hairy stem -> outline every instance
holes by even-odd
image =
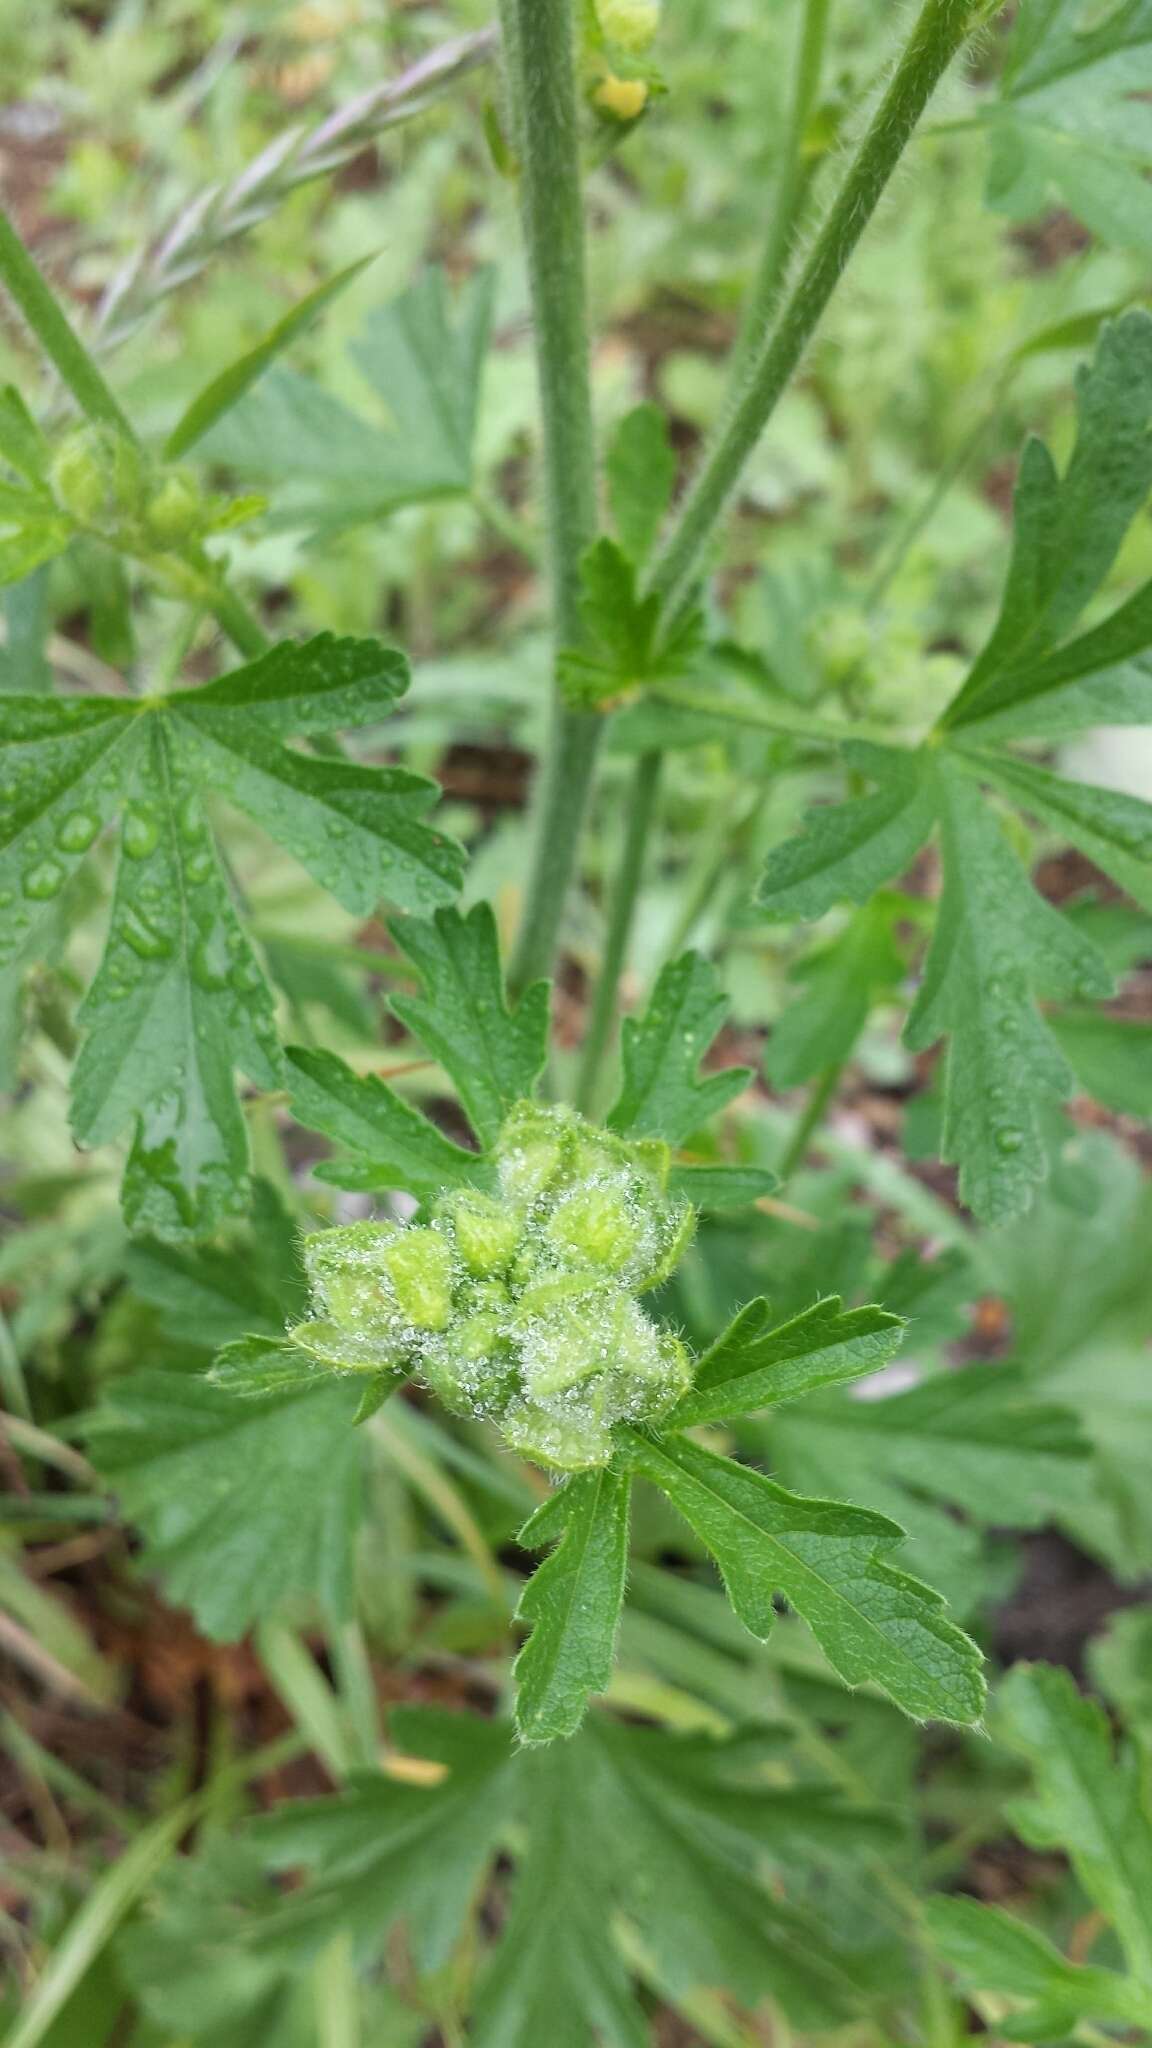
[[[222,583],[213,581],[210,590],[205,593],[205,601],[218,623],[241,655],[247,660],[255,660],[268,651],[272,644],[256,616],[235,592]]]
[[[129,440],[137,440],[134,431],[91,356],[77,336],[63,310],[5,212],[0,209],[0,278],[39,344],[82,411],[91,421],[109,426]]]
[[[658,797],[662,759],[660,752],[650,752],[639,757],[628,799],[628,813],[620,865],[612,888],[606,940],[583,1049],[576,1096],[577,1107],[588,1114],[596,1108],[601,1065],[616,1016],[618,985],[627,954],[644,866],[644,858]]]
[[[501,0],[500,12],[509,95],[520,167],[521,208],[535,323],[550,579],[556,643],[561,647],[574,643],[580,634],[580,559],[597,530],[596,474],[590,389],[581,175],[572,0]],[[521,987],[549,969],[572,876],[602,722],[598,715],[567,709],[557,687],[536,815],[535,845],[523,921],[511,971],[512,987]]]
[[[843,1069],[843,1061],[835,1063],[817,1076],[786,1148],[779,1170],[781,1188],[786,1187],[788,1182],[803,1163],[812,1140],[821,1123],[839,1082]]]
[[[815,164],[805,152],[806,132],[819,90],[832,0],[805,0],[797,45],[773,213],[734,349],[730,371],[733,387],[740,381],[757,346],[763,339],[786,273],[792,239],[806,211]]]
[[[828,744],[839,744],[855,738],[890,747],[914,744],[912,737],[897,728],[858,720],[832,720],[783,703],[744,701],[657,682],[647,692],[650,701],[697,713],[720,721]]]
[[[656,562],[650,582],[668,612],[675,611],[699,567],[701,557],[736,485],[744,466],[795,371],[841,277],[944,70],[987,10],[974,8],[971,0],[925,0],[911,35],[820,230],[771,331],[753,353],[743,387],[723,419]]]

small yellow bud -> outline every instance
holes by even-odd
[[[597,87],[593,95],[594,103],[604,112],[623,122],[635,120],[642,112],[648,100],[649,88],[645,81],[637,79],[622,79],[610,73]]]
[[[634,53],[646,50],[653,40],[658,29],[660,12],[658,0],[596,0],[596,10],[600,28],[607,39]]]

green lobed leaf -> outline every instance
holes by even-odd
[[[1042,1119],[1049,1105],[1069,1092],[1072,1075],[1034,1004],[1037,996],[1064,998],[1110,993],[1111,976],[1093,946],[1035,892],[994,816],[974,796],[973,785],[958,765],[942,759],[937,771],[941,797],[944,888],[921,988],[906,1026],[906,1043],[924,1050],[946,1033],[951,1034],[946,1063],[943,1158],[960,1164],[960,1195],[983,1221],[1000,1222],[1022,1212],[1048,1169]]]
[[[798,2026],[826,2027],[857,2012],[862,2004],[857,1960],[838,1944],[835,1927],[788,1902],[787,1888],[807,1865],[825,1862],[840,1868],[898,1840],[898,1826],[882,1810],[851,1805],[810,1783],[792,1790],[764,1783],[765,1732],[753,1726],[727,1739],[673,1735],[600,1717],[590,1723],[583,1747],[592,1752],[585,1800],[599,1815],[599,1836],[618,1869],[621,1900],[650,1952],[660,1960],[662,1984],[681,1996],[702,1985],[721,1985],[751,2007],[769,1994]]]
[[[641,591],[635,564],[615,541],[603,535],[589,547],[581,559],[581,638],[578,646],[561,651],[557,671],[569,702],[600,705],[634,692],[641,686],[690,674],[702,645],[703,617],[696,606],[676,618],[665,632],[660,630],[660,605],[657,595]]]
[[[351,912],[368,915],[382,898],[419,915],[448,900],[459,888],[465,860],[461,848],[422,820],[438,793],[434,782],[395,766],[374,767],[301,753],[281,746],[255,710],[226,708],[206,690],[176,693],[165,702],[179,717],[181,749],[192,775],[249,814]],[[396,693],[390,671],[381,670],[378,717],[391,708]]]
[[[529,1549],[551,1541],[557,1546],[526,1583],[516,1617],[531,1624],[531,1633],[516,1661],[516,1726],[523,1742],[547,1742],[574,1734],[583,1717],[589,1696],[606,1691],[611,1677],[619,1616],[624,1594],[628,1552],[630,1475],[607,1468],[573,1477],[536,1511],[516,1540]]]
[[[270,994],[236,912],[190,776],[166,720],[154,719],[144,725],[122,830],[122,850],[103,960],[79,1013],[86,1034],[73,1071],[72,1122],[79,1143],[99,1146],[133,1126],[135,1133],[124,1181],[124,1208],[129,1224],[164,1236],[207,1231],[243,1205],[247,1187],[248,1136],[233,1082],[236,1067],[261,1087],[275,1087],[281,1070]]]
[[[546,1058],[549,1005],[549,986],[542,982],[530,986],[513,1006],[506,1001],[495,920],[489,905],[480,903],[464,916],[454,910],[442,910],[429,922],[396,922],[393,935],[419,972],[423,988],[421,996],[396,996],[391,1003],[396,1014],[438,1060],[455,1085],[481,1146],[491,1146],[512,1103],[531,1095]]]
[[[1053,826],[1109,875],[1142,907],[1152,910],[1152,805],[1123,792],[1067,780],[1034,763],[1010,756],[981,754],[974,758],[977,773],[1016,800],[1023,810]]]
[[[645,401],[623,416],[610,439],[605,464],[610,508],[619,542],[635,565],[642,566],[651,550],[670,502],[678,467],[665,416],[656,405]]]
[[[1152,125],[1140,95],[1152,85],[1152,15],[1147,0],[1117,0],[1101,9],[1085,10],[1080,0],[1023,0],[1018,8],[998,99],[981,109],[993,142],[990,182],[991,201],[1014,217],[1025,218],[1060,204],[1072,211],[1103,241],[1152,251],[1146,216],[1146,173],[1152,162]]]
[[[404,658],[370,641],[342,641],[324,635],[301,646],[286,645],[203,688],[136,700],[0,695],[0,790],[8,795],[0,835],[0,893],[10,904],[0,947],[0,967],[14,974],[46,945],[57,900],[103,830],[121,814],[121,856],[105,955],[80,1014],[88,1032],[74,1072],[74,1127],[80,1142],[98,1144],[136,1127],[124,1188],[126,1210],[136,1226],[170,1237],[211,1231],[246,1200],[247,1138],[232,1079],[237,1066],[260,1086],[276,1086],[281,1070],[270,993],[242,925],[199,798],[204,785],[245,807],[345,903],[366,913],[384,892],[402,906],[425,908],[452,895],[462,869],[462,852],[421,821],[436,786],[400,771],[322,760],[289,750],[279,738],[381,719],[408,684]]]
[[[1044,1665],[1018,1665],[1008,1676],[997,1695],[997,1724],[1004,1741],[1028,1759],[1033,1775],[1034,1793],[1012,1809],[1013,1822],[1031,1847],[1058,1850],[1068,1856],[1085,1891],[1114,1928],[1129,1965],[1140,1982],[1152,1994],[1152,1819],[1142,1761],[1130,1748],[1116,1752],[1108,1719],[1099,1704],[1081,1694],[1069,1672]]]
[[[480,1985],[474,2016],[475,2048],[536,2048],[545,2039],[551,2048],[590,2048],[594,2039],[607,2048],[646,2048],[650,2033],[632,1991],[627,1970],[610,1930],[610,1895],[602,1870],[587,1861],[586,1799],[588,1758],[583,1742],[528,1753],[521,1770],[529,1823],[528,1839],[502,1941]]]
[[[802,960],[791,975],[803,988],[773,1026],[765,1061],[766,1073],[777,1088],[795,1087],[847,1059],[875,1004],[894,992],[904,973],[905,963],[892,929],[903,910],[904,899],[884,891],[857,913],[832,943]]]
[[[235,1639],[289,1595],[311,1594],[334,1618],[347,1614],[351,1594],[352,1550],[359,1509],[362,1447],[350,1426],[362,1389],[329,1376],[245,1400],[201,1377],[147,1371],[117,1383],[86,1424],[91,1458],[145,1538],[145,1566],[160,1573],[171,1601],[190,1607],[203,1633],[217,1640]]]
[[[629,1429],[626,1448],[635,1468],[664,1491],[717,1561],[736,1613],[753,1635],[766,1641],[776,1618],[774,1595],[782,1594],[807,1621],[834,1669],[850,1686],[872,1681],[910,1715],[968,1724],[980,1718],[984,1699],[980,1652],[943,1614],[940,1595],[886,1563],[882,1554],[902,1541],[904,1530],[884,1517],[834,1501],[810,1500],[790,1493],[759,1473],[707,1451],[686,1438],[649,1439]]]
[[[287,1969],[282,1958],[254,1953],[250,1937],[275,1910],[278,1900],[252,1841],[229,1833],[216,1834],[196,1855],[170,1857],[143,1912],[134,1917],[115,1945],[119,2003],[123,2005],[123,1981],[162,2039],[210,2040],[214,2048],[246,2048],[255,2040],[275,2041],[277,2048],[312,2048],[315,2041],[315,1989],[305,1974]]]
[[[427,471],[462,491],[469,488],[482,369],[489,338],[495,295],[496,272],[491,268],[478,269],[452,298],[444,269],[429,267],[405,292],[373,313],[350,353],[367,380],[378,391],[407,443],[417,440]]]
[[[957,1521],[956,1509],[978,1527],[1034,1528],[1053,1520],[1086,1494],[1095,1481],[1088,1446],[1072,1413],[1040,1395],[1017,1370],[1001,1365],[970,1365],[962,1370],[945,1372],[905,1391],[866,1401],[834,1395],[774,1420],[770,1441],[774,1467],[789,1485],[815,1494],[828,1489],[893,1518],[909,1531],[909,1564],[942,1587],[968,1612],[980,1556],[971,1528]]]
[[[1052,2038],[1087,2017],[1114,2019],[1136,2024],[1152,2022],[1152,1993],[1112,1971],[1071,1963],[1040,1932],[1002,1910],[965,1897],[929,1899],[925,1905],[926,1924],[933,1944],[969,1989],[1005,1994],[1038,2002],[1041,2009],[1028,2017],[1044,2027],[1044,2038]]]
[[[1102,329],[1093,360],[1077,378],[1077,437],[1067,467],[1061,475],[1044,444],[1032,439],[1025,447],[1016,489],[1013,551],[997,625],[942,722],[950,728],[1007,708],[1089,671],[1113,666],[1152,640],[1152,603],[1143,592],[1124,610],[1137,606],[1141,623],[1135,634],[1115,631],[1113,620],[1084,638],[1097,643],[1094,655],[1074,657],[1070,649],[1048,661],[1104,580],[1128,528],[1152,487],[1152,316],[1136,308]]]
[[[718,1984],[750,2007],[771,1996],[798,2025],[828,2026],[859,2011],[861,2003],[852,1957],[818,1919],[781,1896],[813,1854],[839,1860],[868,1851],[892,1832],[875,1810],[853,1809],[806,1788],[802,1795],[763,1784],[760,1730],[728,1742],[678,1737],[595,1717],[573,1741],[523,1755],[518,1791],[529,1834],[503,1938],[480,1992],[474,2027],[480,2048],[535,2048],[543,2040],[570,2048],[591,2048],[592,2040],[618,2048],[640,2048],[651,2032],[611,1931],[617,1910],[639,1931],[644,1951],[658,1961],[661,1989],[674,2000]]]
[[[699,1360],[692,1389],[679,1401],[669,1421],[676,1426],[709,1423],[748,1413],[753,1409],[803,1397],[812,1392],[877,1370],[890,1360],[900,1346],[905,1325],[903,1319],[875,1306],[844,1310],[839,1296],[828,1296],[781,1325],[774,1323],[769,1302],[762,1298],[750,1302]]]
[[[477,1888],[504,1834],[512,1789],[510,1731],[505,1724],[433,1709],[399,1708],[390,1715],[390,1734],[400,1750],[442,1766],[440,1781],[416,1783],[380,1775],[356,1777],[334,1797],[280,1805],[253,1828],[249,1837],[272,1870],[303,1870],[304,1880],[252,1942],[254,1954],[274,1953],[295,1960],[343,1932],[367,1955],[376,1955],[389,1929],[401,1928],[418,1969],[431,1972],[446,1964],[474,1900]]]
[[[304,1308],[304,1283],[295,1222],[267,1181],[255,1180],[244,1234],[226,1245],[179,1245],[158,1239],[140,1238],[129,1246],[124,1267],[134,1293],[160,1310],[162,1330],[177,1341],[213,1350],[250,1333],[278,1340],[286,1323]]]
[[[409,289],[373,314],[350,354],[383,401],[389,424],[361,416],[313,381],[276,364],[203,439],[202,453],[257,479],[281,480],[277,506],[280,517],[336,529],[403,505],[467,493],[472,483],[472,457],[481,375],[492,315],[494,276],[489,270],[477,272],[451,302],[443,271],[430,269]]]
[[[1101,651],[1094,635],[1084,635],[1031,673],[1042,686],[1033,694],[1022,694],[1002,710],[983,713],[978,706],[970,719],[963,720],[963,734],[980,745],[1015,738],[1059,739],[1104,724],[1152,724],[1152,659],[1140,653],[1114,667],[1101,665],[1095,658]],[[1083,675],[1078,672],[1079,662],[1087,657],[1091,665]],[[1062,678],[1065,665],[1076,670],[1068,681]]]
[[[620,1094],[606,1121],[611,1129],[622,1133],[665,1138],[670,1144],[679,1144],[742,1091],[751,1076],[749,1068],[731,1068],[700,1078],[697,1071],[728,1011],[713,967],[700,955],[690,951],[667,965],[660,974],[642,1018],[625,1020],[622,1033],[623,1079]]]
[[[880,785],[875,794],[808,811],[802,832],[772,850],[756,897],[760,908],[771,920],[816,919],[844,899],[865,905],[883,882],[906,871],[933,828],[936,815],[934,779],[928,757],[853,743],[844,749],[848,764]]]
[[[289,1046],[286,1057],[293,1111],[299,1122],[350,1148],[351,1155],[324,1162],[315,1169],[318,1177],[341,1187],[361,1189],[401,1189],[425,1202],[447,1186],[490,1185],[493,1171],[480,1156],[453,1143],[426,1117],[376,1075],[358,1075],[335,1055],[324,1051]]]

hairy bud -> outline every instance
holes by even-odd
[[[680,1340],[651,1321],[637,1297],[667,1277],[689,1241],[696,1221],[691,1207],[667,1195],[669,1149],[657,1141],[627,1141],[589,1124],[574,1111],[524,1102],[510,1112],[494,1152],[500,1191],[448,1190],[431,1205],[431,1222],[405,1228],[387,1223],[360,1223],[314,1235],[305,1246],[314,1315],[290,1334],[324,1364],[348,1372],[376,1372],[401,1366],[428,1385],[451,1411],[492,1420],[515,1450],[556,1470],[580,1470],[608,1462],[616,1423],[653,1419],[666,1411],[690,1384],[691,1362]]]

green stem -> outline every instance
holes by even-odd
[[[847,740],[860,739],[891,748],[909,744],[907,737],[898,729],[862,721],[830,720],[783,705],[728,699],[669,685],[653,685],[646,694],[649,700],[739,725],[828,744],[841,744]]]
[[[788,1144],[780,1165],[780,1184],[782,1189],[803,1163],[811,1142],[823,1119],[826,1110],[835,1092],[843,1070],[843,1061],[837,1061],[817,1077]]]
[[[270,650],[272,643],[256,616],[236,593],[213,578],[205,588],[204,602],[238,651],[247,660],[254,660]]]
[[[596,533],[596,466],[590,388],[584,252],[584,231],[572,0],[499,0],[505,63],[520,166],[521,210],[535,323],[549,567],[557,647],[572,645],[580,638],[580,559]],[[549,970],[572,877],[603,720],[597,715],[567,709],[557,686],[553,700],[552,726],[537,805],[535,845],[524,914],[509,980],[517,988]]]
[[[756,348],[763,340],[787,270],[790,246],[808,203],[815,163],[805,152],[806,131],[819,91],[832,0],[804,0],[803,18],[796,46],[791,93],[782,145],[774,211],[733,353],[730,376],[733,388],[739,383]]]
[[[605,946],[583,1049],[576,1096],[577,1107],[588,1114],[595,1108],[601,1065],[616,1016],[619,981],[625,963],[643,871],[645,853],[658,798],[662,759],[658,751],[640,756],[633,780],[620,865],[612,890]]]
[[[765,782],[757,791],[751,803],[733,827],[725,816],[720,816],[702,847],[700,856],[689,877],[689,884],[680,913],[666,946],[665,957],[669,961],[678,957],[689,944],[725,878],[739,872],[742,859],[747,853],[749,839],[769,794],[769,787]]]
[[[772,413],[788,385],[936,85],[978,19],[971,0],[924,0],[918,20],[825,220],[772,329],[754,354],[743,389],[722,422],[654,567],[650,586],[660,595],[665,613],[675,612],[697,571],[703,552]]]
[[[80,341],[55,296],[5,213],[0,209],[0,278],[44,351],[83,412],[90,420],[109,426],[133,443],[138,438],[91,356]]]

